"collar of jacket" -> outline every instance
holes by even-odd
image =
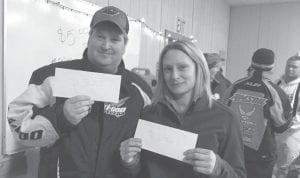
[[[193,101],[190,106],[187,110],[185,114],[191,113],[194,112],[199,112],[209,109],[209,103],[207,98],[206,97],[202,97],[202,98],[197,99],[197,101]],[[173,99],[167,96],[157,102],[160,103],[163,105],[165,105],[174,112],[176,112],[175,108],[173,107],[171,103],[172,103]]]
[[[281,84],[288,85],[295,85],[299,83],[300,83],[300,77],[291,81],[287,83],[285,82],[284,77],[283,75],[280,79],[281,80]]]

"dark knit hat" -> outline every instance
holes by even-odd
[[[274,57],[275,55],[273,51],[269,49],[263,48],[262,48],[255,51],[252,57],[252,61],[251,66],[252,67],[255,69],[266,71],[270,71],[274,66]]]

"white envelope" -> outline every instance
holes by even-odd
[[[139,119],[136,131],[135,132],[135,138],[142,138],[142,148],[177,160],[183,161],[184,156],[183,154],[186,150],[195,148],[197,142],[198,134],[193,133],[174,128],[155,123]]]
[[[70,98],[77,95],[86,95],[91,96],[92,100],[108,102],[118,103],[119,99],[120,88],[121,82],[121,75],[115,75],[83,71],[67,69],[57,68],[56,67],[54,80],[52,88],[53,90],[53,95],[57,97],[63,97]]]

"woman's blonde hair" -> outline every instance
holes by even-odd
[[[158,84],[154,94],[153,101],[153,103],[156,103],[161,100],[166,96],[172,97],[170,96],[172,96],[168,88],[164,79],[163,68],[163,61],[164,57],[168,51],[173,50],[178,50],[184,53],[194,62],[196,69],[196,80],[193,92],[192,100],[195,101],[202,97],[206,97],[209,101],[209,105],[211,106],[212,100],[212,96],[210,84],[210,74],[208,66],[205,58],[201,50],[192,43],[188,41],[182,40],[178,40],[177,42],[171,43],[166,46],[165,46],[160,55],[159,61],[158,78]]]

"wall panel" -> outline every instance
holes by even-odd
[[[3,98],[3,88],[4,80],[3,82],[4,77],[3,76],[4,72],[3,67],[3,63],[4,59],[3,58],[4,38],[4,30],[3,32],[4,26],[4,22],[3,24],[4,16],[4,1],[1,1],[0,4],[0,11],[1,15],[0,20],[0,60],[0,69],[1,67],[0,74],[0,102],[0,109],[1,117],[2,119],[3,107],[4,103]],[[2,135],[2,129],[0,129],[0,152],[1,154],[2,152],[2,140],[3,142]],[[2,123],[4,123],[6,123],[1,121],[3,120],[0,120],[0,128],[2,128]],[[1,160],[1,156],[2,157],[0,153],[0,160]]]
[[[161,31],[163,34],[165,29],[176,31],[176,23],[177,17],[183,18],[186,22],[184,31],[184,35],[187,36],[193,35],[198,41],[197,45],[204,51],[212,51],[216,52],[225,49],[226,51],[228,32],[230,7],[222,0],[85,0],[87,1],[96,4],[100,6],[113,5],[118,7],[125,11],[129,16],[136,19],[145,18],[147,24],[156,31]],[[141,34],[140,61],[139,63],[140,67],[147,67],[151,69],[151,73],[155,74],[156,63],[160,52],[163,47],[164,42],[153,38],[145,33]],[[37,170],[36,163],[38,159],[38,152],[30,150],[25,153],[27,157],[29,174],[20,177],[29,177],[34,178]],[[3,24],[2,17],[1,15],[0,24],[0,53],[1,59],[0,64],[1,70],[3,67]],[[1,71],[0,76],[1,80],[0,87],[0,100],[2,101],[3,96],[2,92],[3,84],[3,71]],[[0,1],[0,12],[3,12],[3,1]],[[0,163],[4,160],[1,154],[0,156]],[[2,106],[0,109],[0,113],[2,113]],[[0,121],[0,129],[2,125]]]
[[[254,51],[259,48],[263,47],[272,49],[275,53],[276,57],[275,65],[272,76],[270,78],[274,80],[279,78],[283,73],[286,60],[300,50],[300,37],[299,33],[300,25],[300,3],[285,3],[265,5],[255,5],[251,6],[235,7],[231,9],[230,28],[228,46],[228,60],[227,67],[229,72],[227,73],[229,78],[234,81],[246,74],[246,69],[249,65]]]
[[[137,19],[144,18],[147,24],[156,31],[161,31],[162,33],[166,29],[176,32],[176,25],[178,17],[185,21],[184,31],[184,35],[188,37],[192,35],[198,40],[197,45],[205,52],[215,52],[219,53],[221,51],[227,53],[227,45],[229,29],[229,25],[230,7],[222,0],[147,0],[85,0],[102,6],[108,3],[116,6],[122,9],[131,17]],[[150,68],[151,72],[154,72],[157,60],[160,52],[163,46],[163,42],[160,42],[146,34],[142,34],[141,38],[140,61],[140,67],[146,67]]]

